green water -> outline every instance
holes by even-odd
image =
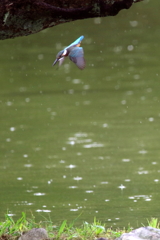
[[[38,221],[50,216],[55,223],[62,222],[65,218],[70,222],[79,216],[78,224],[84,221],[93,222],[94,217],[110,226],[127,226],[129,222],[134,227],[147,223],[147,218],[159,217],[160,187],[160,73],[159,65],[160,53],[159,43],[160,39],[158,1],[146,1],[134,5],[131,9],[122,11],[115,17],[83,20],[60,25],[31,36],[1,41],[0,46],[1,55],[0,62],[0,117],[0,133],[1,137],[0,152],[0,178],[1,182],[0,189],[0,217],[2,221],[7,210],[17,218],[24,210],[29,218],[31,211]],[[82,35],[86,36],[81,45],[84,49],[87,66],[82,72],[67,58],[60,69],[51,66],[58,51]]]

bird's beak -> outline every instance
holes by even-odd
[[[53,62],[52,66],[53,66],[57,63],[59,59],[57,59]]]

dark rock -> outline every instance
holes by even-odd
[[[96,239],[98,240],[108,240],[108,239],[101,237],[101,238]]]
[[[30,230],[31,231],[26,232],[20,236],[18,240],[38,240],[47,239],[48,237],[47,231],[43,228],[34,228]]]

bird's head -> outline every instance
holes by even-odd
[[[56,59],[52,65],[53,66],[59,61],[60,66],[61,65],[64,59],[64,57],[68,56],[68,52],[67,49],[65,49],[61,51],[57,54]]]

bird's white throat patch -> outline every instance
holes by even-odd
[[[65,48],[64,51],[62,55],[65,56],[67,54],[67,50]]]

